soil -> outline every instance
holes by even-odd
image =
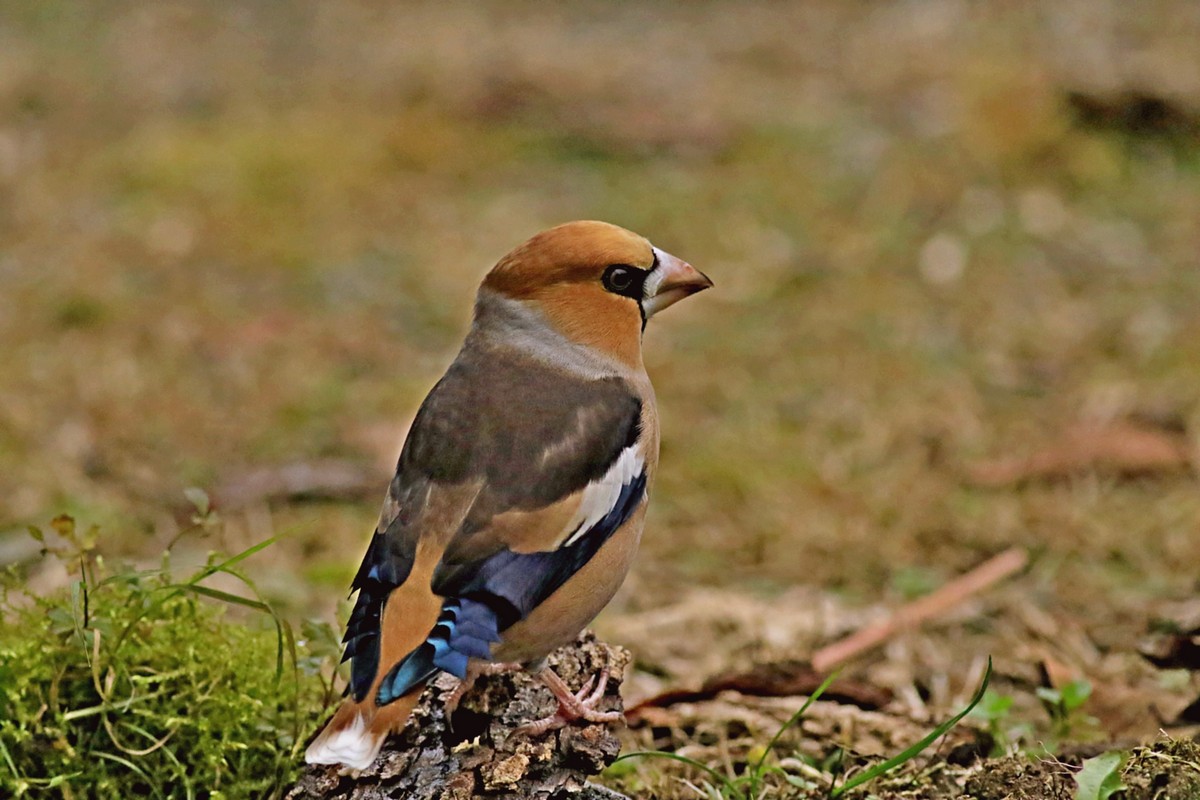
[[[1020,756],[984,762],[966,781],[961,795],[933,795],[938,796],[957,796],[975,800],[1075,800],[1077,787],[1072,777],[1080,765],[1056,760],[1034,761]],[[1200,746],[1195,741],[1179,740],[1164,740],[1147,747],[1135,748],[1123,770],[1121,779],[1126,788],[1123,795],[1126,800],[1192,800],[1200,796]]]

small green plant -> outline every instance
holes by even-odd
[[[212,556],[204,567],[184,579],[174,577],[166,556],[158,569],[112,569],[90,550],[96,531],[81,532],[65,515],[51,524],[68,545],[58,548],[60,557],[78,565],[79,577],[66,592],[45,597],[29,597],[10,573],[0,596],[0,797],[109,798],[279,797],[290,784],[304,738],[330,700],[330,663],[294,637],[290,626],[262,599],[238,565],[269,545],[269,540],[229,558]],[[204,581],[220,574],[241,581],[248,597],[208,585]],[[232,607],[250,612],[246,619],[227,613]]]
[[[1108,800],[1113,794],[1126,788],[1121,779],[1121,774],[1128,755],[1121,751],[1110,751],[1084,761],[1081,770],[1073,775],[1077,785],[1074,800]]]
[[[1049,728],[1038,735],[1032,722],[1012,722],[1011,712],[1016,699],[1011,695],[1001,694],[989,689],[971,715],[985,722],[994,743],[991,755],[996,756],[1021,750],[1038,754],[1053,753],[1064,740],[1078,738],[1094,729],[1098,724],[1096,719],[1086,714],[1082,710],[1093,689],[1086,680],[1074,680],[1058,688],[1041,687],[1036,690],[1036,695],[1048,715]]]
[[[704,773],[708,777],[696,789],[709,800],[757,800],[764,795],[766,776],[775,774],[790,784],[807,789],[813,788],[812,784],[789,773],[779,766],[766,764],[767,759],[783,734],[801,720],[811,705],[821,697],[836,677],[836,672],[825,679],[803,704],[774,734],[765,747],[755,749],[756,753],[740,776],[730,777],[704,763],[680,754],[660,751],[639,751],[620,756],[614,763],[638,757],[657,757],[684,763]],[[937,726],[919,741],[895,756],[867,769],[840,785],[829,788],[829,798],[837,798],[852,790],[880,777],[914,758],[956,725],[979,704],[991,679],[992,666],[990,657],[980,684],[968,705],[960,712]]]
[[[978,706],[971,712],[971,716],[984,721],[987,725],[988,732],[994,743],[992,756],[1005,751],[1011,742],[1008,729],[1008,725],[1011,709],[1014,703],[1014,698],[1010,695],[1003,695],[989,688],[984,694]]]
[[[1092,694],[1091,684],[1085,680],[1079,679],[1064,684],[1061,688],[1040,687],[1035,691],[1050,718],[1051,726],[1050,735],[1052,740],[1057,742],[1070,738],[1082,729],[1094,728],[1098,721],[1082,712],[1082,708]]]
[[[993,742],[990,755],[996,757],[1013,752],[1026,742],[1030,741],[1034,735],[1033,725],[1028,722],[1013,722],[1011,712],[1016,699],[1011,695],[1003,694],[988,688],[980,702],[969,716],[986,722],[988,732]]]

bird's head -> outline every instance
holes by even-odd
[[[711,287],[713,282],[686,262],[655,247],[643,237],[618,226],[598,221],[577,221],[557,226],[535,235],[500,260],[483,281],[483,288],[537,307],[562,334],[582,344],[595,347],[631,363],[640,363],[640,335],[648,318],[687,296]]]

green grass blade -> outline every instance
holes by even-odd
[[[798,722],[807,711],[825,692],[841,672],[838,670],[830,674],[805,701],[802,705],[776,732],[765,748],[762,754],[752,768],[753,774],[759,774],[763,764],[785,731]]]
[[[154,796],[161,799],[163,796],[161,789],[151,776],[144,770],[136,764],[125,758],[106,752],[98,751],[91,754],[94,758],[100,758],[114,762],[123,766],[140,776],[146,783],[153,792]]]
[[[216,573],[229,571],[231,567],[273,544],[278,540],[278,535],[264,540],[229,558],[222,562],[205,567],[185,583],[196,584]]]
[[[186,794],[186,800],[194,800],[196,793],[186,765],[182,763],[166,743],[166,739],[162,739],[156,751],[160,753],[176,767],[176,775],[183,784]],[[159,742],[158,738],[149,731],[132,723],[126,722],[124,725],[141,736],[152,742]],[[175,733],[172,731],[168,738]]]
[[[171,588],[180,588],[198,594],[228,603],[242,606],[256,610],[269,613],[271,608],[264,602],[244,597],[220,590],[188,583],[174,585],[176,586]]]
[[[918,742],[891,758],[866,770],[830,792],[830,798],[836,798],[849,791],[882,775],[910,760],[951,729],[978,705],[990,681],[992,673],[992,661],[989,657],[984,676],[969,704],[960,712],[940,725]]]
[[[281,626],[286,643],[292,669],[292,679],[294,690],[292,707],[293,711],[292,740],[292,749],[291,753],[293,757],[298,756],[303,739],[302,734],[303,715],[300,708],[299,689],[301,680],[299,662],[299,655],[294,632],[290,623],[277,617],[278,622],[277,629]],[[279,670],[276,677],[277,685],[282,676],[282,670]]]
[[[283,679],[285,649],[291,653],[294,670],[297,662],[294,643],[290,627],[264,599],[257,586],[250,578],[232,567],[239,562],[251,556],[277,541],[279,537],[275,536],[267,539],[218,564],[211,565],[200,572],[187,582],[187,588],[193,591],[264,612],[270,616],[276,629],[276,659],[275,678],[277,683]],[[240,581],[259,599],[253,600],[207,588],[196,585],[201,581],[216,573],[225,573]]]
[[[198,572],[183,584],[173,584],[160,587],[161,594],[155,602],[147,604],[140,614],[130,621],[117,636],[112,648],[113,652],[119,651],[128,635],[143,618],[156,611],[167,600],[183,591],[195,590],[196,584],[219,572],[228,572],[248,584],[247,580],[229,568],[259,552],[277,541],[278,536],[269,538],[250,547],[220,563],[208,566]]]
[[[160,568],[136,569],[123,569],[118,573],[97,580],[94,584],[95,589],[105,588],[111,585],[159,577],[167,574],[167,570]]]
[[[17,766],[11,756],[4,742],[3,738],[0,738],[0,755],[2,755],[13,776],[14,780],[19,783],[22,781],[22,776]]]

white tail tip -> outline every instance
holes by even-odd
[[[386,735],[386,731],[380,734],[369,731],[365,720],[361,714],[356,714],[349,725],[334,730],[332,723],[310,744],[305,753],[305,759],[308,764],[341,764],[352,769],[363,770],[369,767],[378,755]]]

